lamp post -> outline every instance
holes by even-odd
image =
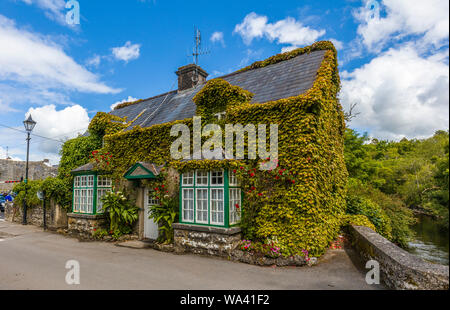
[[[29,156],[29,142],[31,138],[30,137],[31,133],[34,128],[36,124],[36,122],[32,119],[31,114],[30,114],[27,119],[23,121],[25,129],[27,133],[27,150],[26,163],[25,184],[25,194],[23,200],[23,219],[22,224],[25,225],[27,224],[27,208],[26,201],[28,177]]]

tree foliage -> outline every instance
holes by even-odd
[[[413,215],[410,209],[423,209],[436,215],[443,226],[448,228],[448,147],[449,133],[444,131],[437,131],[432,137],[425,139],[415,139],[409,140],[405,138],[397,142],[374,139],[370,140],[366,134],[361,135],[351,129],[347,129],[345,135],[345,159],[350,179],[348,187],[349,194],[365,198],[381,206],[391,220],[392,228],[392,240],[405,247],[412,233],[409,227],[414,221]]]

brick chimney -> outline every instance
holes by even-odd
[[[196,85],[205,83],[208,73],[199,66],[194,64],[190,64],[179,68],[176,72],[178,76],[178,91],[181,91],[195,87]],[[197,72],[197,74],[194,73]]]

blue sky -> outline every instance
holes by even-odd
[[[79,25],[69,25],[66,21],[66,0],[1,0],[0,5],[0,107],[3,111],[0,130],[0,158],[5,158],[8,146],[10,157],[23,160],[26,149],[22,121],[29,111],[38,122],[35,134],[59,140],[73,137],[85,130],[90,119],[99,111],[110,111],[112,104],[123,101],[150,97],[169,90],[173,84],[176,89],[176,69],[193,61],[188,55],[193,47],[194,25],[201,30],[204,49],[210,52],[200,58],[200,64],[213,78],[234,71],[253,62],[290,49],[307,45],[319,40],[332,40],[337,47],[342,83],[341,100],[344,110],[356,102],[356,111],[360,113],[349,126],[378,138],[392,139],[428,137],[437,129],[448,129],[449,84],[448,61],[448,0],[420,1],[405,0],[361,1],[244,1],[78,0],[81,16]],[[32,140],[31,159],[50,158],[54,164],[58,162],[58,142],[34,136]]]

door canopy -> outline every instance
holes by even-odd
[[[124,177],[129,180],[138,179],[156,179],[160,173],[161,169],[164,165],[158,166],[156,164],[145,162],[138,162],[128,169],[129,170],[125,173]]]

